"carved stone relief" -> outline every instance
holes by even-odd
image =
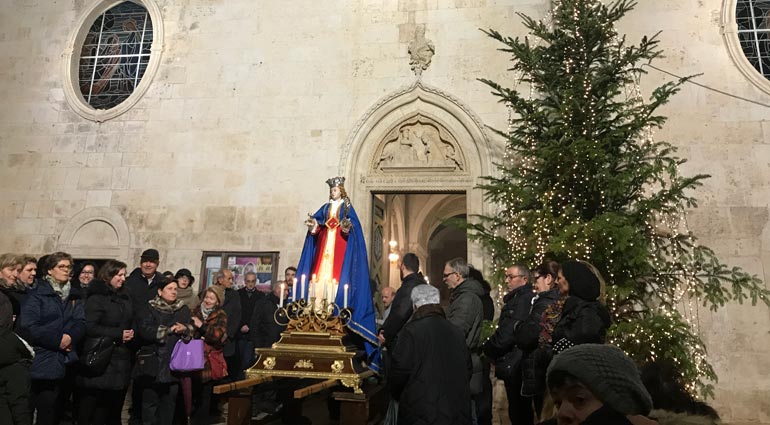
[[[411,170],[415,171],[448,172],[465,171],[466,167],[463,153],[454,137],[440,125],[431,119],[418,115],[402,123],[388,133],[377,149],[372,167],[373,170],[382,172]]]
[[[420,77],[423,71],[427,69],[431,64],[432,58],[435,53],[435,47],[433,43],[425,38],[425,25],[418,25],[415,30],[415,34],[413,39],[408,45],[408,52],[410,56],[410,67],[417,77]]]

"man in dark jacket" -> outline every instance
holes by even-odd
[[[136,326],[143,318],[141,313],[149,310],[148,302],[157,296],[163,277],[157,270],[159,263],[159,252],[155,249],[150,248],[143,251],[140,257],[140,266],[132,271],[124,283],[125,289],[132,303],[132,312]],[[141,410],[143,389],[139,381],[135,381],[131,387],[132,405],[130,409],[130,424],[139,424],[141,420]],[[132,354],[132,360],[137,347],[151,343],[153,341],[144,341],[138,333],[133,341]]]
[[[470,351],[473,365],[473,373],[470,384],[471,395],[475,398],[483,392],[483,368],[480,356],[480,335],[483,318],[483,306],[481,298],[484,294],[484,290],[479,282],[469,277],[469,266],[463,258],[455,258],[445,263],[443,278],[451,292],[449,305],[446,314],[447,320],[459,328],[465,337],[466,345]]]
[[[256,287],[257,279],[256,273],[252,272],[247,272],[244,278],[245,286],[237,291],[240,297],[241,309],[241,317],[239,333],[237,343],[241,361],[241,369],[245,369],[253,365],[254,359],[254,346],[250,337],[250,325],[252,316],[257,302],[265,296],[262,292],[258,291]]]
[[[163,277],[157,270],[159,263],[159,252],[155,249],[148,249],[142,252],[140,259],[140,267],[134,269],[126,280],[124,285],[129,296],[132,302],[132,309],[135,315],[142,311],[146,310],[146,304],[157,295],[157,291]]]
[[[505,304],[501,312],[496,332],[484,343],[483,351],[490,359],[499,359],[498,368],[503,368],[503,360],[511,364],[505,366],[513,366],[508,377],[504,381],[509,405],[508,412],[510,420],[513,425],[534,423],[534,415],[531,397],[522,397],[520,390],[522,382],[521,363],[523,352],[516,344],[515,331],[519,324],[525,321],[528,317],[534,292],[530,283],[530,271],[524,264],[517,264],[507,268],[505,275],[505,281],[509,292],[504,297]]]
[[[32,424],[32,418],[29,402],[30,383],[29,368],[32,356],[32,351],[13,331],[14,316],[11,301],[0,291],[0,424]]]
[[[233,282],[233,273],[227,269],[223,269],[215,274],[215,284],[224,288],[225,299],[222,307],[227,315],[227,340],[223,349],[223,354],[227,363],[229,375],[226,379],[228,381],[235,381],[243,378],[243,370],[241,369],[240,358],[236,349],[236,342],[240,335],[242,309],[239,294],[232,288]]]
[[[411,293],[414,288],[419,285],[426,284],[423,276],[419,272],[419,258],[413,253],[407,253],[404,256],[400,266],[400,270],[402,282],[401,286],[397,292],[391,305],[390,312],[379,333],[379,343],[391,349],[395,346],[398,333],[410,318],[413,312],[411,297]]]
[[[439,290],[429,285],[419,285],[411,291],[411,297],[415,310],[412,320],[404,326],[399,334],[398,341],[392,353],[393,361],[388,377],[392,396],[399,401],[398,416],[399,425],[419,424],[424,425],[465,425],[471,423],[471,400],[469,382],[472,366],[469,352],[462,332],[445,318],[443,310],[439,303]]]

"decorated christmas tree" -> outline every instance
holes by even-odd
[[[698,207],[692,193],[708,175],[683,176],[678,168],[685,160],[676,156],[676,148],[668,142],[655,140],[652,133],[667,120],[657,112],[679,89],[686,79],[666,83],[643,96],[638,84],[647,64],[661,56],[656,35],[631,44],[617,31],[616,23],[634,7],[635,1],[618,0],[606,5],[596,0],[557,0],[547,18],[538,21],[520,14],[530,35],[513,39],[490,29],[487,34],[505,45],[500,49],[512,56],[511,80],[506,85],[482,79],[510,111],[509,128],[498,131],[507,144],[497,175],[486,177],[482,188],[487,199],[498,207],[498,214],[478,217],[468,224],[471,237],[480,241],[488,250],[497,269],[514,261],[534,266],[546,259],[581,259],[595,265],[606,283],[606,301],[614,319],[607,341],[619,346],[640,363],[661,358],[676,362],[691,390],[708,395],[716,376],[706,357],[706,349],[691,318],[701,304],[715,310],[731,300],[770,303],[770,293],[759,279],[735,267],[726,266],[686,228],[685,210]]]

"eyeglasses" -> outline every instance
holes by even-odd
[[[84,274],[91,275],[95,273],[92,271],[81,271],[80,275],[81,274]]]
[[[443,276],[443,278],[446,278],[453,274],[457,274],[459,272],[454,271],[449,273],[444,273]]]
[[[72,266],[70,265],[58,265],[55,267],[61,270],[71,270],[72,268]]]
[[[523,277],[526,275],[520,275],[522,274],[517,275],[505,274],[505,277],[511,279],[518,277]]]

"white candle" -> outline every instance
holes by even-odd
[[[328,285],[327,283],[323,283],[323,299],[328,301],[328,293],[327,291]]]
[[[300,288],[301,294],[301,299],[305,299],[305,287],[306,275],[302,273],[301,278]]]
[[[280,291],[281,289],[280,296],[280,306],[283,306],[284,300],[284,295],[285,285],[286,284],[282,283],[280,285]]]
[[[349,285],[347,284],[344,285],[343,302],[343,308],[347,308],[348,304],[348,293]]]
[[[330,302],[336,302],[337,288],[337,283],[336,279],[332,279],[332,281],[330,291]]]

